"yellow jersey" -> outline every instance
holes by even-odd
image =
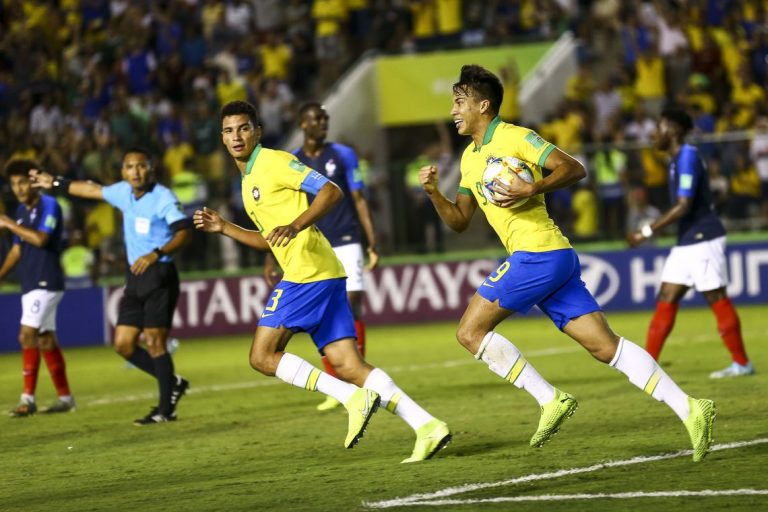
[[[283,151],[268,149],[258,145],[250,156],[245,173],[242,177],[241,190],[245,210],[259,231],[266,236],[276,227],[291,224],[309,205],[307,194],[301,189],[306,180],[324,179],[320,174],[298,161],[294,155]],[[344,270],[330,244],[316,226],[312,225],[301,231],[284,247],[271,246],[271,250],[284,272],[284,280],[296,283],[306,283],[329,279],[346,277]]]
[[[536,181],[542,180],[542,167],[555,146],[541,138],[537,133],[527,128],[503,122],[497,115],[487,129],[481,146],[477,147],[471,142],[464,152],[461,159],[461,179],[458,192],[473,197],[486,216],[489,223],[498,235],[509,254],[519,251],[542,252],[572,247],[569,242],[547,213],[543,194],[534,195],[524,204],[516,208],[503,208],[490,203],[482,193],[482,177],[487,164],[493,159],[508,156],[515,157],[526,162],[532,171]]]

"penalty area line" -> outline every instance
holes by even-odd
[[[363,507],[381,509],[407,506],[428,505],[438,501],[452,501],[443,498],[480,490],[516,485],[522,483],[552,479],[579,474],[594,472],[604,469],[658,461],[692,455],[692,450],[684,450],[678,452],[662,454],[653,456],[641,456],[623,460],[605,462],[583,467],[567,469],[544,473],[532,474],[496,482],[484,482],[452,487],[430,493],[422,493],[400,498],[371,502],[362,502]],[[720,451],[748,447],[768,443],[768,438],[759,438],[753,440],[714,445],[710,451]]]

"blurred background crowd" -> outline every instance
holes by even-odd
[[[322,98],[364,52],[407,53],[553,39],[568,30],[577,37],[579,69],[568,82],[564,101],[537,129],[542,136],[583,161],[590,177],[572,189],[559,191],[547,198],[550,211],[565,232],[574,240],[621,239],[627,231],[669,207],[666,157],[651,148],[656,117],[666,103],[684,104],[696,120],[695,140],[706,157],[718,208],[731,229],[759,230],[768,227],[768,120],[765,101],[768,82],[768,2],[764,0],[596,1],[574,0],[211,0],[0,0],[0,166],[13,157],[33,158],[53,174],[111,184],[118,180],[122,151],[135,146],[149,148],[155,156],[160,181],[169,185],[189,212],[205,203],[224,211],[241,224],[248,224],[239,195],[239,177],[220,144],[218,107],[232,100],[248,100],[258,107],[263,122],[263,145],[279,148],[295,125],[296,110],[304,101]],[[410,208],[413,214],[399,221],[403,239],[382,237],[385,251],[442,251],[451,246],[412,177],[423,161],[455,160],[466,144],[445,125],[418,127],[424,137],[402,137],[396,157],[377,169],[361,155],[374,213],[398,209],[381,207],[384,200]],[[118,274],[124,271],[119,217],[108,205],[62,198],[70,247],[94,254],[94,274]],[[230,250],[199,235],[179,259],[182,270],[248,267],[259,263],[252,251]],[[499,71],[507,92],[501,115],[507,121],[520,121],[519,76],[513,59]],[[2,181],[0,212],[14,213],[15,203],[6,183]]]

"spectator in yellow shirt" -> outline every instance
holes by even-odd
[[[163,156],[163,165],[170,181],[185,170],[185,162],[194,156],[195,152],[192,146],[187,142],[180,139],[178,133],[172,131],[171,136],[171,143],[166,150]]]
[[[315,32],[315,45],[316,55],[319,62],[319,79],[321,87],[328,88],[340,75],[341,65],[344,58],[344,46],[342,36],[342,29],[347,17],[345,6],[343,0],[313,0],[311,14],[316,23]]]
[[[664,65],[663,61],[654,48],[642,51],[636,65],[636,70],[635,91],[638,98],[645,106],[647,112],[653,117],[658,116],[660,113],[664,103],[666,94],[665,73]]]
[[[258,51],[261,61],[262,69],[262,73],[265,78],[274,78],[283,81],[289,80],[289,73],[293,55],[291,48],[285,41],[281,33],[276,31],[268,33],[266,42],[260,46]]]
[[[247,91],[243,80],[229,71],[222,68],[219,73],[219,80],[216,86],[216,93],[218,101],[221,105],[238,100],[243,101],[247,100]]]

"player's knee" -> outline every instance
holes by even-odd
[[[611,362],[615,356],[620,338],[616,335],[615,337],[609,338],[602,342],[594,345],[588,348],[592,356],[599,361],[607,364]]]
[[[116,337],[114,343],[114,349],[117,354],[126,359],[130,357],[133,353],[135,348],[135,344],[133,339],[129,337]]]
[[[464,347],[471,352],[475,353],[480,344],[485,333],[478,333],[477,330],[466,324],[460,324],[456,334],[457,341]]]
[[[252,351],[249,358],[250,365],[253,369],[266,376],[274,376],[276,372],[276,364],[273,363],[271,359],[256,351]]]
[[[19,333],[18,338],[19,344],[24,348],[37,348],[36,338],[36,334],[25,329],[22,329]]]
[[[37,345],[40,350],[47,352],[53,350],[56,346],[56,342],[52,335],[42,335],[37,338]]]

